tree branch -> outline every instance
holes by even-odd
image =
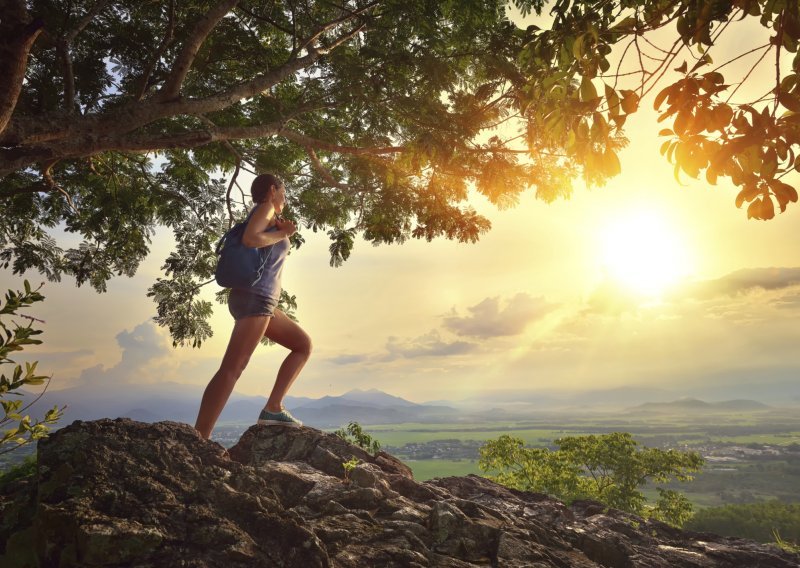
[[[223,0],[198,21],[173,65],[172,71],[165,84],[156,96],[158,101],[168,101],[177,98],[183,83],[193,63],[197,53],[208,36],[221,19],[237,4],[239,0]]]
[[[289,61],[265,74],[261,75],[250,81],[239,85],[227,91],[193,102],[199,112],[206,113],[225,108],[240,100],[258,95],[279,83],[284,79],[302,69],[309,67],[319,59],[350,39],[364,28],[363,24],[337,39],[330,46],[320,49],[310,47],[306,55]]]
[[[66,38],[62,38],[57,41],[57,46],[56,50],[59,57],[62,61],[64,77],[64,97],[63,102],[64,108],[68,114],[74,114],[75,90],[75,86],[72,59],[69,48],[69,44]]]
[[[322,164],[313,148],[306,146],[305,149],[311,160],[314,167],[328,184],[333,187],[344,190],[350,190],[350,187],[337,181],[326,167]]]
[[[127,133],[160,119],[178,115],[199,115],[222,110],[243,99],[255,96],[269,89],[294,73],[310,66],[319,59],[349,40],[363,29],[362,25],[336,39],[332,44],[324,48],[309,48],[306,56],[293,59],[269,72],[221,93],[201,99],[187,100],[178,99],[167,102],[159,102],[161,95],[157,95],[154,101],[142,102],[124,106],[106,115],[92,116],[79,120],[64,120],[62,116],[55,113],[47,116],[27,118],[14,124],[6,135],[0,134],[0,145],[13,145],[21,147],[63,140],[72,140],[82,137],[98,138]],[[22,167],[30,164],[20,162]],[[33,151],[27,148],[22,153]],[[0,172],[6,169],[0,165]]]
[[[42,172],[43,179],[47,187],[52,191],[57,191],[63,195],[72,211],[77,214],[79,214],[74,204],[70,195],[61,187],[56,183],[52,176],[52,168],[57,162],[57,160],[53,160],[43,165]]]
[[[214,142],[220,142],[238,139],[248,139],[269,137],[279,133],[282,123],[270,123],[262,125],[235,127],[217,127],[204,130],[190,131],[174,135],[160,137],[149,135],[122,138],[117,141],[112,141],[108,144],[104,144],[102,148],[92,151],[92,153],[110,150],[144,152],[180,148],[192,148],[205,145]]]
[[[293,31],[280,25],[269,17],[256,14],[242,6],[237,5],[236,8],[252,18],[263,21],[271,25],[280,31],[284,32],[288,35],[292,35]]]
[[[68,44],[73,41],[78,34],[82,32],[85,28],[99,13],[104,7],[110,3],[110,0],[100,0],[81,20],[76,27],[63,37]]]
[[[359,155],[369,155],[392,154],[406,151],[405,147],[399,146],[375,147],[374,148],[343,146],[330,143],[317,139],[312,138],[291,130],[283,129],[278,133],[282,136],[306,148],[313,148],[340,153]]]
[[[15,109],[22,87],[29,54],[34,42],[43,30],[44,22],[40,18],[29,22],[26,7],[24,0],[16,0],[12,2],[6,2],[0,10],[0,134],[4,131]]]
[[[73,41],[108,3],[111,0],[101,0],[94,5],[80,21],[77,26],[58,40],[56,49],[62,61],[64,69],[64,106],[69,114],[73,114],[75,110],[75,87],[73,65],[70,49],[70,45]]]
[[[175,9],[175,0],[170,0],[169,12],[167,30],[163,38],[141,78],[137,87],[134,97],[134,101],[140,101],[147,91],[150,78],[158,62],[169,44],[170,44],[174,37]]]
[[[776,78],[775,97],[774,102],[773,115],[777,113],[778,108],[781,82],[780,75],[780,58],[781,48],[783,41],[784,27],[786,12],[785,7],[781,14],[778,31],[775,44],[776,48],[775,68]]]
[[[295,49],[299,52],[316,41],[322,34],[340,24],[348,21],[368,11],[381,3],[381,0],[376,0],[355,11],[351,11],[345,10],[342,6],[342,10],[348,12],[343,16],[330,21],[320,26],[306,39]]]

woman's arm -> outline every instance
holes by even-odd
[[[247,247],[256,248],[260,248],[268,246],[280,241],[289,236],[286,231],[278,229],[279,230],[267,232],[263,231],[252,235],[247,235],[250,228],[248,223],[248,226],[242,239],[242,244]]]
[[[242,238],[242,245],[253,248],[260,248],[268,246],[280,241],[292,235],[296,230],[294,224],[288,221],[278,219],[276,222],[277,230],[266,232],[268,222],[266,218],[254,214],[248,223]]]

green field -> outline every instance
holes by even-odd
[[[718,455],[736,445],[755,454],[745,454],[734,461],[721,463],[710,460],[691,483],[672,483],[669,487],[685,494],[697,508],[775,499],[785,502],[800,502],[800,422],[800,418],[790,413],[738,413],[693,417],[684,415],[622,418],[590,416],[557,418],[552,415],[534,419],[465,424],[461,423],[416,423],[364,426],[365,431],[378,440],[382,446],[409,465],[418,481],[422,481],[437,477],[482,474],[477,465],[477,451],[480,444],[505,434],[520,438],[529,446],[550,446],[560,437],[607,433],[617,431],[630,432],[642,446],[698,451],[704,455]],[[647,487],[644,492],[652,501],[657,495],[655,489]]]
[[[507,427],[499,427],[495,424],[487,425],[479,429],[453,428],[453,424],[429,424],[412,426],[405,423],[391,427],[381,426],[366,426],[365,430],[384,446],[398,447],[410,443],[422,443],[448,439],[485,441],[495,439],[504,434],[521,438],[529,445],[545,445],[557,438],[569,435],[580,435],[580,433],[561,430],[530,429]]]

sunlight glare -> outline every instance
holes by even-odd
[[[617,219],[602,230],[600,242],[603,266],[608,275],[631,292],[648,297],[657,297],[669,288],[687,277],[690,267],[688,249],[683,242],[681,231],[670,225],[662,215],[652,211],[633,211]]]

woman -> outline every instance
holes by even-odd
[[[281,180],[270,174],[263,174],[256,177],[251,186],[251,196],[256,205],[249,218],[242,241],[246,247],[271,247],[262,277],[252,288],[232,289],[228,301],[229,310],[236,322],[220,367],[205,390],[195,427],[204,438],[208,438],[237,381],[262,337],[262,335],[291,350],[279,370],[274,386],[267,402],[258,419],[258,424],[282,424],[299,427],[303,424],[282,407],[282,400],[310,356],[311,340],[301,327],[276,308],[281,290],[281,276],[284,262],[290,246],[288,238],[297,230],[294,224],[279,217],[285,205],[285,187]]]

